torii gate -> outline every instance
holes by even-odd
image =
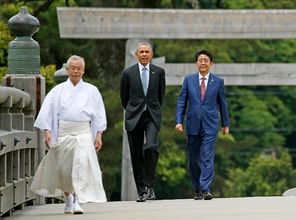
[[[136,62],[134,55],[134,50],[138,42],[150,39],[279,39],[296,38],[296,10],[183,10],[161,9],[132,9],[110,8],[80,8],[58,7],[57,9],[60,34],[61,38],[81,38],[104,39],[128,39],[126,43],[126,48],[125,67],[129,66]],[[225,85],[296,85],[296,64],[242,64],[214,64],[213,70],[225,79]],[[123,141],[122,175],[121,200],[134,200],[137,196],[135,184],[133,178],[128,144],[126,135],[124,130]],[[196,71],[195,64],[166,64],[164,58],[158,58],[151,61],[165,68],[167,81],[167,85],[180,85],[185,75]]]

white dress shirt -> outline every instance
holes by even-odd
[[[205,80],[204,81],[205,85],[205,89],[207,89],[208,81],[209,81],[209,77],[210,73],[206,74],[208,75],[203,76],[199,73],[198,72],[199,76],[199,85],[201,85],[202,79],[204,76]]]

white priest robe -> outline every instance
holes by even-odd
[[[104,105],[101,95],[96,87],[90,84],[85,82],[81,79],[75,87],[69,79],[67,81],[56,86],[46,96],[34,125],[34,126],[42,130],[51,130],[52,138],[51,148],[40,163],[36,172],[30,189],[37,194],[48,197],[59,196],[66,192],[75,192],[80,203],[91,202],[106,202],[106,197],[102,182],[102,176],[94,146],[94,142],[97,132],[106,130],[106,117]]]

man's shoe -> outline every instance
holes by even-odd
[[[80,205],[80,204],[77,199],[76,199],[74,203],[74,214],[83,214],[84,211]]]
[[[147,200],[156,200],[155,191],[154,193],[154,188],[152,187],[148,187],[147,194]]]
[[[144,192],[144,194],[140,195],[136,201],[139,202],[146,202],[147,198],[147,196]]]
[[[203,192],[203,196],[204,200],[209,200],[213,199],[213,197],[211,193],[209,192]]]
[[[72,194],[67,195],[69,196],[65,196],[65,206],[64,213],[67,214],[72,214],[73,212],[73,204],[74,198]]]
[[[193,199],[196,200],[202,200],[204,198],[203,195],[202,191],[199,191],[199,190],[195,192]]]

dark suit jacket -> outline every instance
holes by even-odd
[[[125,110],[125,127],[127,131],[132,131],[135,127],[139,120],[143,111],[145,104],[147,105],[147,109],[149,112],[158,130],[160,129],[161,123],[161,106],[163,101],[165,90],[165,73],[164,69],[149,63],[149,83],[147,93],[145,97],[141,81],[138,63],[122,71],[120,82],[120,93],[122,105]]]
[[[176,124],[182,124],[186,112],[186,127],[187,135],[196,135],[200,133],[200,128],[201,122],[205,133],[210,134],[217,134],[219,127],[219,118],[221,118],[222,126],[225,127],[229,126],[229,118],[225,94],[224,89],[224,80],[216,75],[211,73],[210,73],[205,96],[203,100],[201,100],[201,97],[199,85],[199,77],[198,72],[185,77],[183,84],[182,89],[177,102],[176,113]],[[188,109],[187,114],[186,111],[187,105],[188,103]]]

